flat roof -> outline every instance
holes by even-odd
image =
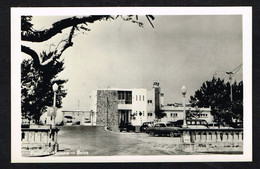
[[[171,110],[173,111],[176,110],[174,111],[179,110],[183,110],[183,107],[168,106],[163,106],[162,105],[161,110]],[[211,111],[211,108],[200,107],[197,109],[193,107],[186,107],[186,110],[190,110],[189,109],[193,111],[197,110],[206,111]]]
[[[96,90],[108,90],[121,91],[127,91],[138,90],[142,89],[140,90],[148,90],[145,88],[101,88]]]

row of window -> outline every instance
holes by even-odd
[[[118,100],[119,100],[121,104],[132,104],[132,92],[130,91],[118,91]],[[136,95],[136,101],[145,101],[145,96],[143,95]],[[148,100],[148,103],[152,103],[152,100]]]
[[[178,117],[178,113],[170,113],[170,117],[173,118]],[[166,113],[166,118],[168,116]]]
[[[207,117],[209,115],[207,114],[200,114],[197,116],[202,117]]]
[[[145,96],[143,95],[139,95],[139,101],[144,101],[145,100]],[[136,101],[138,101],[138,95],[136,95]]]
[[[170,117],[178,117],[178,113],[172,113],[171,112]],[[202,117],[207,117],[209,115],[207,114],[200,114],[197,116]],[[167,118],[167,115],[166,116]]]
[[[178,115],[178,113],[172,113],[171,112],[170,117],[177,117]]]

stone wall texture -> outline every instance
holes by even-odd
[[[157,87],[155,89],[155,114],[158,115],[160,114],[160,89],[161,88]]]
[[[111,128],[117,128],[119,124],[118,123],[118,96],[117,91],[111,90],[98,90],[97,93],[97,126],[107,126]]]

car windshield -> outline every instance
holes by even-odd
[[[160,127],[165,127],[167,125],[163,124],[160,124]]]

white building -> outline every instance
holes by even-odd
[[[91,111],[95,114],[93,116],[95,119],[97,126],[114,126],[116,129],[120,123],[132,122],[131,123],[138,128],[141,126],[143,122],[158,121],[175,121],[183,119],[183,107],[179,105],[174,105],[170,106],[168,105],[164,105],[164,94],[160,90],[159,83],[155,82],[151,90],[141,88],[137,89],[121,89],[117,88],[99,89],[92,92],[90,96],[90,102],[89,111]],[[212,122],[213,118],[210,108],[199,108],[200,117],[208,121],[208,122]],[[160,119],[156,119],[156,113],[160,112],[166,113],[166,116]],[[190,110],[192,112],[199,111],[195,108],[187,107],[186,110]]]
[[[96,119],[95,115],[93,111],[77,110],[63,110],[62,113],[63,121],[65,126],[77,125],[92,126],[96,126]]]
[[[162,109],[166,115],[165,117],[160,120],[164,122],[168,121],[172,121],[183,120],[183,106],[173,106],[175,105],[168,106],[170,105],[165,105],[161,107],[161,111]],[[205,107],[200,108],[196,108],[188,106],[186,108],[187,113],[186,111],[187,115],[189,111],[190,114],[193,114],[193,118],[197,118],[206,120],[208,123],[212,123],[213,121],[213,117],[211,114],[211,108],[203,108]]]
[[[90,110],[94,112],[96,117],[97,125],[105,125],[108,123],[114,123],[119,124],[122,122],[126,123],[127,122],[131,122],[135,126],[141,126],[142,122],[151,121],[155,118],[154,112],[154,108],[152,107],[154,100],[153,98],[147,98],[154,95],[147,93],[152,92],[145,89],[124,89],[112,88],[110,89],[99,89],[93,92],[90,97],[91,102],[90,106]],[[149,99],[149,105],[147,102]],[[113,119],[113,121],[110,120]]]

